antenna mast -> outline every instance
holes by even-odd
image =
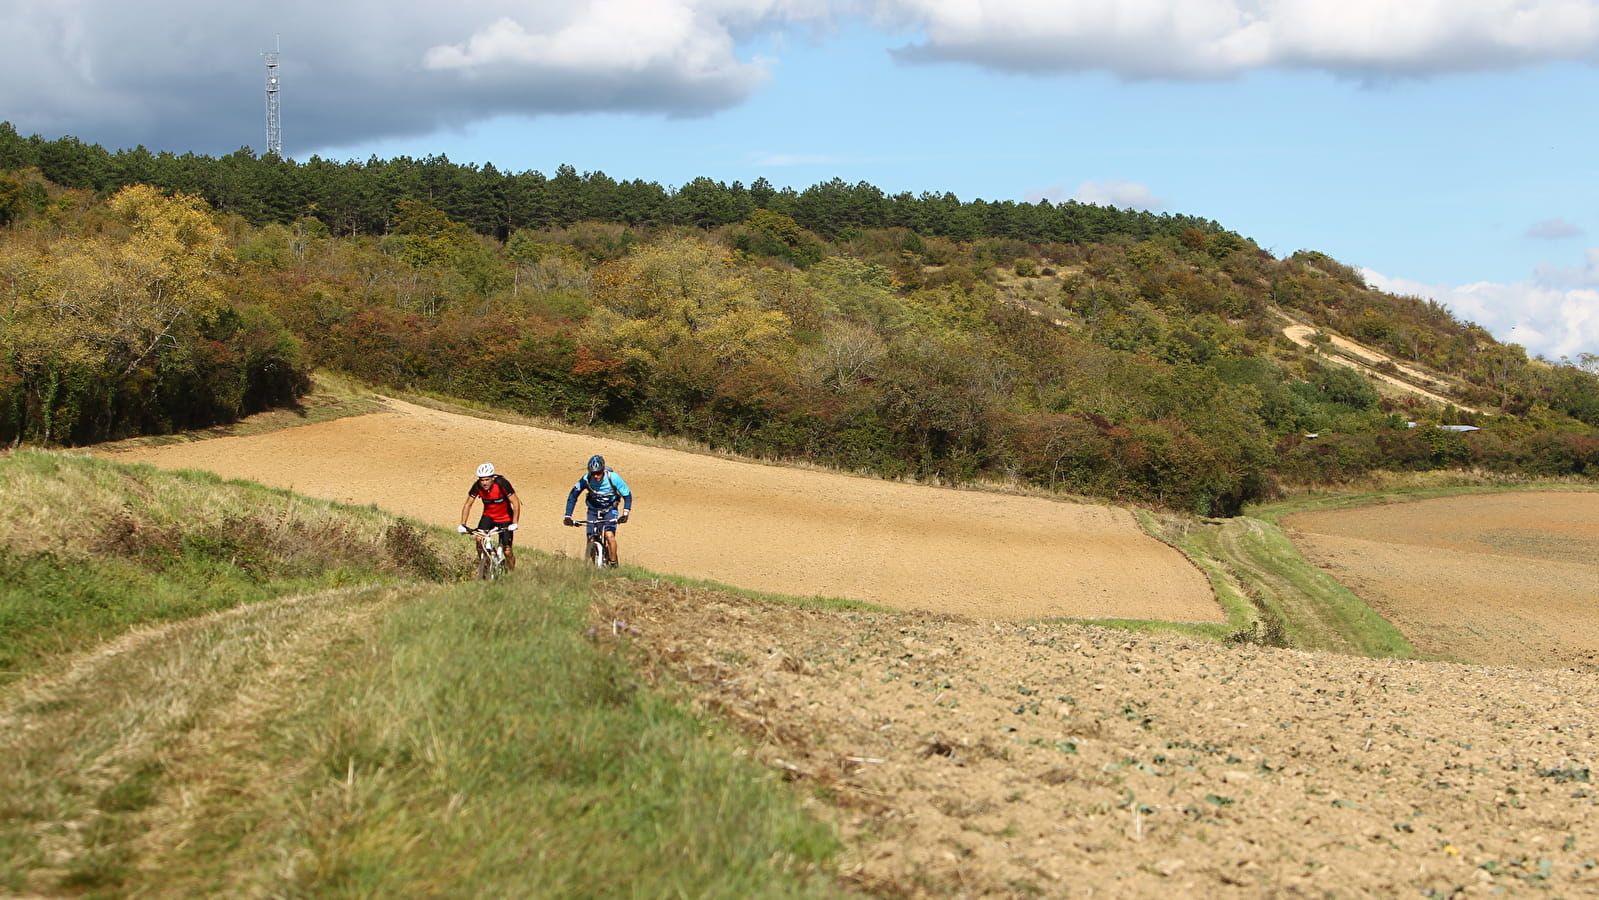
[[[278,49],[263,52],[266,68],[265,84],[266,98],[266,154],[281,156],[282,149],[281,130],[281,112],[279,102],[279,54],[281,47],[281,41],[278,37]]]

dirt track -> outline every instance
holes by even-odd
[[[457,415],[391,400],[388,412],[254,435],[120,451],[113,458],[171,468],[193,468],[295,490],[301,494],[382,508],[439,525],[454,525],[477,463],[491,460],[512,480],[524,504],[518,545],[577,554],[581,532],[559,525],[565,498],[589,454],[601,452],[632,486],[638,499],[632,521],[622,529],[622,562],[741,587],[792,595],[838,597],[902,608],[1001,618],[1074,617],[1217,621],[1225,619],[1204,577],[1180,553],[1142,533],[1126,509],[940,489],[747,463]]]

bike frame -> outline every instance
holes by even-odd
[[[609,526],[619,524],[619,512],[611,509],[602,517],[572,522],[573,527],[583,527],[585,531],[585,563],[601,569],[605,568],[609,560],[604,535]]]
[[[470,529],[467,533],[475,536],[478,550],[478,578],[485,580],[494,580],[505,572],[504,546],[500,543],[500,535],[505,529],[498,527],[490,529]]]

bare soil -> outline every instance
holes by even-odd
[[[1225,621],[1206,580],[1179,552],[1143,533],[1127,509],[912,485],[759,464],[462,416],[390,399],[387,412],[259,434],[117,451],[112,458],[170,468],[201,469],[342,502],[373,505],[423,521],[453,527],[479,462],[491,461],[513,482],[524,507],[516,545],[578,555],[582,531],[560,525],[566,497],[589,456],[599,452],[627,480],[637,497],[633,517],[621,530],[620,560],[652,569],[765,592],[841,598],[905,608],[989,617],[1155,618],[1178,621]]]
[[[666,684],[685,684],[694,702],[749,734],[761,759],[810,793],[817,813],[836,822],[848,844],[842,873],[872,895],[900,897],[1214,897],[1599,896],[1599,819],[1591,770],[1599,747],[1591,711],[1599,696],[1599,676],[1585,672],[1397,661],[1146,637],[1085,625],[1005,622],[934,614],[877,614],[804,610],[708,592],[607,579],[594,626],[600,639],[622,642]]]
[[[1599,492],[1508,492],[1425,500],[1292,515],[1282,521],[1287,534],[1306,557],[1348,587],[1402,631],[1423,655],[1485,663],[1536,666],[1599,667]]]
[[[872,895],[896,897],[1320,897],[1599,896],[1599,796],[1593,783],[1599,678],[1593,671],[1371,659],[1144,636],[1091,626],[1025,620],[1050,615],[1221,619],[1203,579],[1174,552],[1144,536],[1124,510],[931,489],[739,463],[473,420],[394,403],[388,413],[265,434],[119,454],[165,466],[198,467],[453,524],[476,461],[494,459],[524,493],[527,544],[576,552],[577,538],[554,522],[583,458],[596,451],[609,455],[639,492],[637,524],[624,531],[623,561],[783,593],[857,597],[904,610],[876,612],[809,609],[647,579],[600,579],[592,635],[636,656],[645,675],[747,734],[759,759],[786,776],[847,839],[841,877]],[[1531,563],[1591,588],[1599,579],[1578,528],[1570,559],[1541,557]],[[1476,582],[1490,639],[1504,623],[1486,615],[1487,604],[1528,590]],[[1505,528],[1496,539],[1501,550],[1544,538]],[[1417,559],[1445,551],[1429,545],[1393,543]],[[1357,567],[1369,573],[1378,540],[1365,539]],[[1454,517],[1466,520],[1485,498],[1466,498]],[[1295,519],[1302,540],[1322,523]],[[1335,566],[1341,558],[1329,544],[1320,561]]]

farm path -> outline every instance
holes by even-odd
[[[237,798],[285,774],[262,769],[255,749],[268,719],[301,701],[303,685],[314,682],[332,647],[365,639],[402,588],[344,589],[246,605],[195,618],[137,629],[10,688],[0,695],[0,773],[0,794],[27,799],[26,815],[38,820],[45,859],[28,874],[39,896],[58,896],[52,886],[102,849],[95,842],[105,839],[98,812],[118,792],[137,797],[141,781],[156,773],[181,788],[158,793],[155,804],[138,809],[140,865],[158,866],[162,855],[206,836],[228,818]],[[167,882],[159,896],[201,896],[220,874],[195,872],[196,886]]]

